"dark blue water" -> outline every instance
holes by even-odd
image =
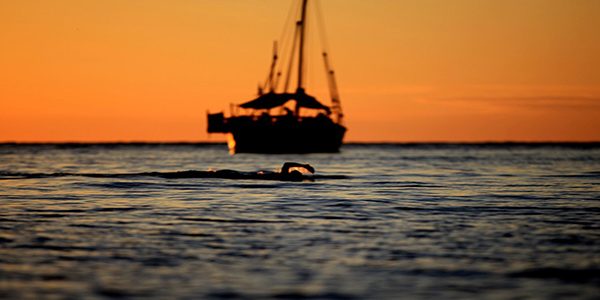
[[[0,298],[215,298],[354,299],[443,298],[561,298],[598,299],[600,292],[600,144],[510,145],[346,145],[340,154],[282,155],[228,154],[225,145],[0,145]],[[312,181],[294,182],[208,178],[164,178],[153,176],[114,176],[110,174],[219,169],[231,169],[243,171],[276,170],[286,161],[308,162],[323,176]],[[106,177],[76,176],[83,173],[102,174]]]

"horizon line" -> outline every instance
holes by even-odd
[[[12,141],[0,141],[0,145],[70,145],[121,145],[182,145],[226,145],[228,141],[170,141],[134,140],[94,141]],[[432,140],[430,141],[351,141],[345,142],[341,145],[362,145],[409,144],[600,144],[600,140],[492,140],[470,141],[454,141]]]

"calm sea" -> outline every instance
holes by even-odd
[[[0,144],[0,298],[14,299],[27,298],[137,298],[186,299],[201,298],[350,299],[531,298],[598,299],[600,295],[600,144],[461,144],[345,145],[340,154],[287,155],[227,154],[226,145],[18,145]],[[149,176],[119,176],[124,173],[230,169],[242,171],[277,170],[285,161],[310,162],[323,177],[304,182],[289,182],[203,178],[167,179]],[[105,177],[63,176],[59,173],[95,173]]]

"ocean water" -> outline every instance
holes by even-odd
[[[167,299],[265,299],[524,299],[600,299],[600,144],[508,144],[454,145],[450,144],[346,145],[339,154],[281,155],[238,154],[230,157],[224,145],[0,145],[0,299],[156,298]],[[203,178],[164,178],[131,173],[232,169],[242,171],[277,170],[285,161],[310,162],[323,177],[297,182]],[[94,178],[76,174],[102,174]]]

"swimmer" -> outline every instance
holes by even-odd
[[[269,180],[292,181],[312,180],[312,178],[304,175],[297,169],[304,170],[309,173],[314,174],[315,170],[310,164],[302,164],[294,162],[285,162],[280,171],[280,172],[265,171],[251,172],[243,172],[232,170],[227,170],[208,171],[214,175],[206,177],[210,177],[232,179],[256,179]]]
[[[60,177],[73,176],[81,176],[97,178],[125,178],[141,176],[148,176],[169,179],[192,178],[211,178],[234,179],[274,180],[277,181],[313,181],[317,176],[311,174],[315,174],[315,170],[310,164],[302,164],[294,162],[285,162],[279,172],[268,171],[246,172],[233,170],[199,171],[193,170],[169,172],[152,172],[130,173],[114,173],[110,174],[96,173],[35,173],[27,174],[15,173],[14,175],[0,174],[0,180],[32,178]],[[310,173],[308,176],[302,173]],[[330,176],[326,178],[334,178]]]

